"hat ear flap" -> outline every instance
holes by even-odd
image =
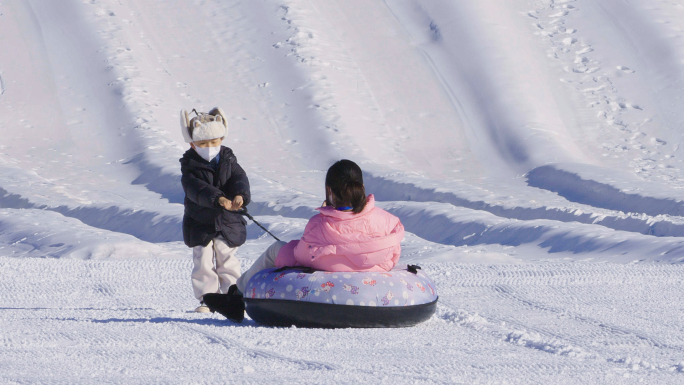
[[[183,137],[186,143],[190,143],[193,141],[192,138],[191,134],[189,130],[189,116],[187,112],[188,111],[182,110],[180,112],[180,123]]]

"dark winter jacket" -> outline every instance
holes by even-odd
[[[182,176],[181,182],[185,193],[183,227],[184,242],[188,247],[205,246],[214,238],[220,235],[226,240],[229,246],[234,247],[242,245],[246,239],[246,222],[242,215],[226,210],[218,204],[218,199],[223,196],[230,200],[240,194],[243,198],[245,207],[250,201],[250,188],[248,179],[244,171],[237,162],[236,158],[231,149],[222,145],[219,155],[219,160],[216,169],[192,149],[187,150],[180,160]]]

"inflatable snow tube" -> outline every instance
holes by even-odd
[[[419,266],[400,266],[388,272],[328,272],[298,267],[273,268],[262,270],[251,278],[245,290],[244,299],[247,314],[258,323],[270,326],[290,326],[320,328],[364,328],[409,327],[429,319],[435,311],[438,297],[435,286],[427,275],[421,271]]]

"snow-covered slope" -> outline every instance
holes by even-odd
[[[519,0],[503,1],[335,0],[31,1],[0,2],[0,263],[3,267],[0,313],[2,344],[3,381],[69,382],[84,381],[148,382],[156,379],[209,382],[238,373],[240,381],[259,382],[275,378],[266,368],[282,368],[288,381],[321,382],[477,382],[681,381],[683,344],[676,320],[682,313],[678,264],[684,259],[684,43],[684,2],[669,0]],[[182,200],[178,159],[186,149],[178,125],[179,109],[207,110],[220,105],[229,116],[230,133],[226,141],[250,176],[254,201],[249,210],[283,240],[296,238],[322,199],[324,172],[333,161],[348,157],[363,166],[367,190],[407,226],[402,260],[423,264],[438,280],[443,307],[435,318],[413,331],[307,331],[232,327],[231,322],[184,313],[193,308],[189,277],[189,252],[181,242]],[[100,350],[95,340],[117,357],[90,373],[59,363]],[[174,351],[194,347],[214,357],[226,354],[220,371],[191,370],[203,362],[197,356],[183,367]],[[254,225],[249,227],[249,241],[238,253],[247,266],[271,241]],[[391,338],[408,341],[391,349],[377,346]],[[27,376],[40,359],[50,370]],[[127,353],[146,358],[147,365],[134,365]],[[409,350],[424,355],[422,360],[410,361]],[[318,357],[311,351],[330,343]],[[343,357],[348,350],[367,353]],[[180,367],[181,376],[166,377]]]

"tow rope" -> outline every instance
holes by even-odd
[[[239,214],[245,216],[253,222],[271,236],[278,241],[280,241],[280,240],[263,226],[254,219],[248,212],[246,207],[244,207],[239,210],[235,212]]]

